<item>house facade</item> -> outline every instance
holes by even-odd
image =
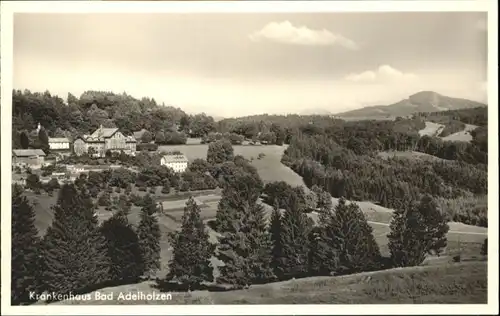
[[[49,148],[52,150],[70,151],[70,140],[67,138],[50,138],[50,136],[48,142],[49,144]]]
[[[124,135],[116,128],[104,128],[101,124],[100,128],[90,135],[84,135],[76,138],[75,142],[73,144],[73,149],[76,155],[82,155],[86,153],[95,157],[104,157],[107,151],[116,152],[123,152],[130,155],[135,155],[137,142],[134,137]]]
[[[174,172],[180,172],[178,173],[184,172],[187,168],[188,164],[188,160],[186,156],[181,154],[167,154],[162,157],[160,161],[160,164],[167,167],[171,168]]]
[[[15,149],[12,153],[12,164],[21,167],[40,168],[45,164],[45,158],[46,154],[40,149]]]

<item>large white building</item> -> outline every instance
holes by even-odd
[[[188,160],[186,156],[182,154],[165,154],[161,159],[160,164],[164,166],[166,166],[170,168],[175,172],[180,172],[178,173],[184,172],[187,168],[188,164]]]

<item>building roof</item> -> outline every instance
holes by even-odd
[[[75,139],[81,139],[85,142],[98,143],[102,143],[106,140],[104,139],[107,138],[111,137],[120,129],[116,128],[105,128],[101,127],[95,131],[90,135],[86,134],[80,136]],[[135,137],[133,136],[125,136],[125,142],[132,143],[137,142]]]
[[[49,138],[49,143],[69,143],[69,139],[67,138]]]
[[[22,157],[39,156],[46,156],[46,154],[40,149],[14,149],[13,152],[14,155],[18,157]]]
[[[105,128],[101,125],[98,129],[91,134],[90,137],[95,138],[109,138],[113,136],[118,130],[118,128]]]
[[[141,139],[143,134],[148,130],[144,129],[140,129],[142,130],[133,133],[133,135],[135,138],[136,139]]]
[[[136,138],[133,136],[126,136],[125,139],[126,142],[137,142]]]
[[[162,160],[166,162],[167,163],[173,163],[184,162],[188,162],[188,160],[186,156],[182,154],[177,154],[173,155],[171,154],[167,154],[162,157]]]

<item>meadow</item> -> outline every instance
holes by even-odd
[[[343,304],[455,304],[459,303],[482,304],[487,304],[487,262],[474,262],[448,263],[407,268],[403,268],[334,277],[314,277],[252,286],[248,289],[225,292],[207,291],[194,291],[187,293],[171,292],[172,300],[158,301],[117,301],[117,293],[150,293],[157,290],[154,282],[149,281],[136,284],[101,289],[98,293],[105,294],[113,293],[114,297],[108,301],[97,300],[85,301],[66,300],[55,304],[100,304],[104,305],[117,304],[165,305],[184,304]]]
[[[287,146],[267,145],[254,146],[250,145],[234,145],[234,155],[241,155],[247,159],[252,160],[252,164],[257,168],[259,175],[265,183],[275,181],[284,181],[295,186],[304,185],[302,178],[290,169],[281,163],[281,158]],[[158,149],[159,152],[163,152],[180,151],[191,161],[198,158],[205,159],[207,158],[208,144],[202,144],[198,145],[176,145],[160,146]],[[258,159],[259,153],[264,155],[262,158]]]

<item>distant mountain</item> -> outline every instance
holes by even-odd
[[[226,119],[224,117],[220,116],[213,116],[214,121],[216,122]]]
[[[300,111],[300,115],[331,115],[333,114],[329,111],[324,109],[318,108],[314,109],[308,109],[301,112]]]
[[[465,99],[455,98],[444,96],[432,91],[423,91],[412,95],[408,98],[391,105],[382,105],[365,107],[360,109],[350,111],[336,114],[335,115],[339,117],[370,117],[374,116],[378,117],[383,116],[407,116],[419,112],[436,112],[450,110],[454,110],[486,106],[486,104]]]

